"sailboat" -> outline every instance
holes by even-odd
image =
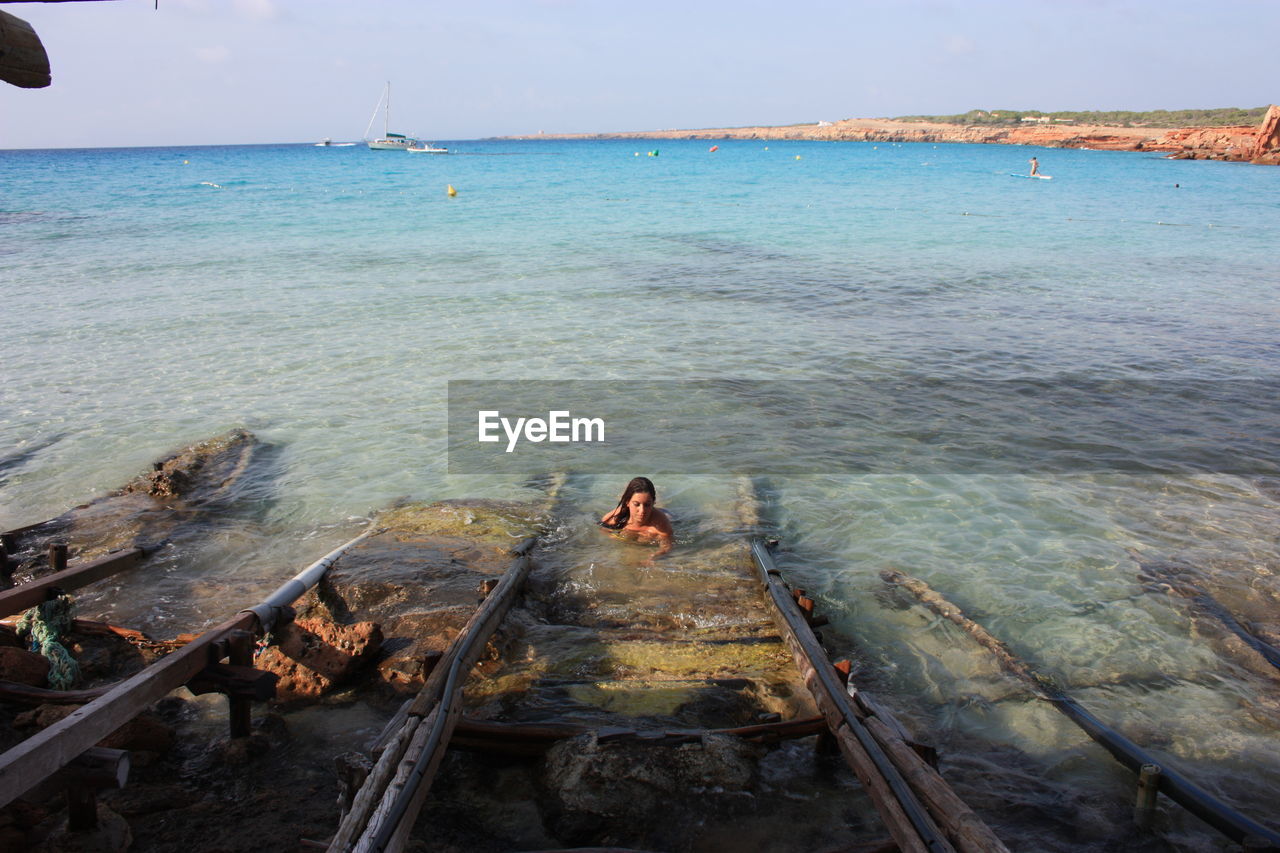
[[[369,134],[378,113],[385,101],[384,124],[384,132],[383,137],[369,140],[367,144],[370,150],[405,150],[417,143],[417,139],[404,135],[389,132],[390,96],[390,85],[388,81],[366,129],[365,138],[368,139]]]

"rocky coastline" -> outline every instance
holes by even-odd
[[[900,143],[904,142],[1002,144],[1089,149],[1156,152],[1172,159],[1216,160],[1280,166],[1280,106],[1271,104],[1260,126],[1167,128],[1115,127],[1092,125],[1029,123],[1025,126],[1005,127],[970,126],[889,119],[850,119],[818,124],[574,134],[539,134],[505,137],[509,139],[629,139],[796,140]]]

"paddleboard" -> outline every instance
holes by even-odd
[[[1036,175],[1018,174],[1010,173],[1010,176],[1014,177],[1047,180],[1051,180],[1053,176],[1043,175]]]

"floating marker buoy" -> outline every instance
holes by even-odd
[[[188,165],[189,164],[189,160],[184,160],[184,165]]]
[[[800,160],[802,159],[801,155],[795,155],[795,160]]]
[[[447,186],[447,195],[450,197],[456,197],[457,193],[456,189],[451,184]]]
[[[718,150],[719,146],[718,145],[714,145],[710,147],[709,152],[714,152]]]
[[[659,156],[659,151],[660,150],[657,149],[650,151],[648,153],[649,158],[650,157],[655,157]]]

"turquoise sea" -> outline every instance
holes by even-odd
[[[1195,601],[1139,578],[1139,562],[1173,567],[1258,635],[1280,644],[1280,423],[1268,417],[1280,361],[1280,169],[1171,160],[1141,153],[962,145],[719,141],[555,141],[454,141],[446,157],[303,145],[0,152],[0,293],[5,321],[0,376],[0,530],[49,518],[118,486],[172,450],[240,425],[278,448],[277,465],[253,522],[220,530],[195,552],[165,554],[141,591],[83,599],[102,616],[165,636],[192,630],[254,602],[398,498],[533,497],[538,486],[497,464],[448,465],[448,382],[469,380],[594,380],[637,439],[628,472],[583,469],[571,480],[583,523],[609,508],[630,475],[656,473],[660,502],[687,531],[718,515],[745,471],[760,492],[781,562],[832,619],[828,641],[858,661],[860,680],[940,748],[943,770],[1016,849],[1128,849],[1134,778],[1048,705],[1030,698],[956,627],[889,593],[879,574],[893,568],[929,582],[1096,714],[1243,812],[1280,828],[1280,674]],[[979,466],[962,452],[928,465],[967,402],[1017,397],[1023,384],[1090,394],[1084,406],[1011,408],[999,431],[984,423]],[[698,429],[673,416],[671,399],[627,394],[640,379],[679,396],[682,381],[733,380],[734,402],[710,404]],[[789,466],[785,434],[751,435],[756,418],[795,408],[791,388],[804,388],[804,466]],[[1151,849],[1218,850],[1225,841],[1170,805]],[[882,419],[851,405],[850,388],[916,388],[924,381],[944,390]],[[702,463],[711,446],[737,454],[723,477]],[[1033,154],[1052,181],[1015,179]]]

